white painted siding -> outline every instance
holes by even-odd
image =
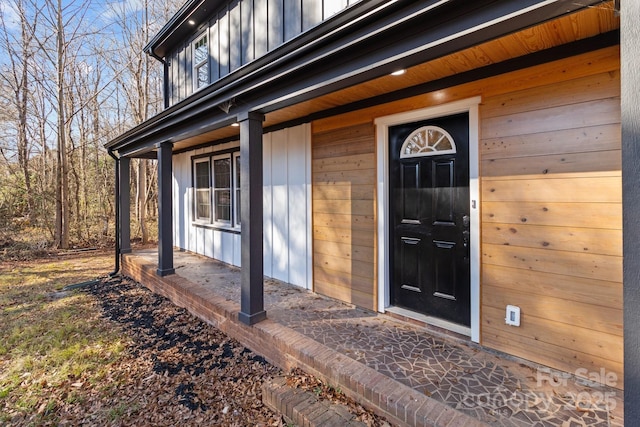
[[[263,167],[264,253],[264,275],[310,289],[312,283],[311,234],[311,146],[310,125],[306,124],[264,135]],[[240,267],[241,249],[240,234],[193,223],[192,156],[214,152],[212,147],[174,155],[173,161],[173,196],[174,244],[179,248],[214,258]],[[226,149],[238,144],[231,143],[215,149]]]

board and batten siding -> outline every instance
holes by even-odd
[[[314,207],[319,191],[333,182],[329,179],[319,182],[315,174],[318,157],[315,152],[317,135],[326,135],[327,145],[348,147],[347,138],[339,133],[338,129],[367,129],[378,117],[442,104],[481,95],[479,154],[481,185],[481,322],[480,341],[482,345],[568,372],[586,375],[604,370],[617,376],[616,386],[623,388],[622,233],[620,108],[620,55],[618,45],[500,75],[320,120],[314,121]],[[334,288],[336,298],[348,300],[354,275],[334,275],[343,286]],[[506,304],[520,306],[522,315],[520,328],[505,325]],[[321,213],[314,209],[314,244],[321,240],[316,219]],[[375,227],[372,223],[358,238],[366,241],[374,235]],[[313,271],[323,273],[326,267],[316,259]],[[357,196],[344,196],[343,206],[350,206]],[[331,288],[316,278],[316,289]],[[332,240],[338,242],[339,232],[331,230]],[[352,254],[346,251],[344,265]],[[345,151],[342,155],[345,159],[352,154]],[[351,237],[341,237],[351,244]]]
[[[311,148],[310,125],[307,124],[270,133],[263,135],[263,165],[264,271],[266,276],[309,289],[312,285],[311,248]],[[237,266],[241,266],[241,239],[238,233],[208,226],[196,225],[193,221],[192,157],[239,146],[237,142],[177,154],[173,157],[174,245],[182,249],[216,259]]]
[[[231,0],[215,13],[204,27],[194,31],[193,36],[167,55],[169,69],[168,96],[170,106],[193,94],[192,42],[203,35],[208,35],[209,44],[209,81],[213,83],[241,67],[262,56],[355,3],[360,0]]]
[[[375,293],[376,274],[375,261],[375,226],[374,203],[376,176],[375,149],[375,137],[373,123],[336,129],[325,132],[313,133],[312,153],[313,187],[313,228],[314,290],[318,293],[370,309],[376,309]]]

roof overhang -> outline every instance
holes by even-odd
[[[225,77],[106,144],[108,149],[130,156],[144,155],[162,141],[178,142],[203,135],[215,133],[218,139],[232,138],[238,131],[231,126],[239,111],[259,111],[266,114],[302,103],[382,77],[399,68],[409,68],[525,29],[602,2],[598,0],[536,0],[508,1],[480,0],[472,2],[465,0],[444,0],[425,2],[382,2],[375,9],[359,8],[346,9],[345,13],[361,13],[358,19],[335,19],[335,28],[317,28]],[[232,106],[228,111],[221,105]]]
[[[212,15],[215,12],[225,4],[225,0],[188,0],[178,11],[160,30],[149,42],[144,48],[145,52],[159,59],[166,57],[167,53],[180,42],[186,39],[198,28],[205,24]]]

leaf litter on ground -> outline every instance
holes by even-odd
[[[56,304],[78,304],[62,317],[82,324],[61,342],[52,344],[51,352],[66,351],[59,361],[37,370],[28,350],[16,348],[0,348],[0,366],[11,365],[22,363],[23,374],[9,378],[4,374],[0,375],[0,425],[127,425],[131,426],[164,425],[285,426],[283,418],[262,404],[261,385],[268,379],[285,373],[222,332],[130,279],[117,276],[113,278],[104,277],[99,282],[58,298],[41,297],[63,287],[55,281],[36,295],[33,289],[22,289],[12,297],[16,306],[25,307],[22,315],[28,323],[37,323],[37,314],[27,310],[49,310]],[[315,393],[319,398],[345,405],[361,421],[370,426],[388,426],[388,422],[354,402],[340,391],[299,370],[286,374],[290,386],[304,388]],[[3,324],[16,321],[15,310],[6,310],[6,305],[1,307]],[[48,322],[47,329],[56,328]],[[18,268],[30,265],[23,262]]]

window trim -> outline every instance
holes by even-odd
[[[232,198],[235,203],[233,203],[233,213],[232,215],[234,228],[241,228],[241,193],[240,172],[241,174],[240,165],[240,151],[232,152],[232,186],[233,196]]]
[[[210,43],[208,31],[204,31],[191,42],[192,56],[192,83],[194,92],[198,91],[206,87],[211,83],[210,68]],[[205,39],[206,53],[205,59],[199,62],[196,62],[196,57],[195,53],[197,49],[197,44]],[[207,66],[207,81],[199,87],[198,71],[202,66]]]
[[[211,192],[213,201],[212,218],[212,224],[223,227],[229,227],[233,228],[234,224],[233,217],[234,204],[233,193],[233,177],[234,171],[233,164],[233,157],[231,153],[214,155],[211,158],[211,171],[212,169]],[[217,216],[216,191],[225,191],[229,190],[229,220],[218,220]],[[215,162],[218,160],[229,160],[229,187],[216,187],[216,173]]]
[[[193,159],[192,175],[193,189],[193,209],[192,218],[194,222],[201,224],[211,223],[212,217],[212,200],[211,196],[212,182],[212,165],[210,157],[202,157],[200,158]],[[197,165],[203,163],[208,163],[208,177],[209,185],[207,189],[208,193],[209,209],[209,217],[199,217],[198,212],[198,196],[197,196],[199,188],[197,186],[197,173],[196,171]]]
[[[218,152],[214,152],[192,156],[192,187],[193,199],[190,204],[192,211],[191,217],[193,226],[204,227],[238,233],[241,229],[240,218],[238,217],[240,202],[237,196],[240,189],[236,177],[236,162],[240,157],[240,152],[238,147],[237,149],[225,150]],[[216,220],[215,190],[215,170],[214,161],[221,159],[230,159],[230,200],[230,221],[220,221]],[[209,188],[210,218],[197,218],[196,163],[209,162]]]

